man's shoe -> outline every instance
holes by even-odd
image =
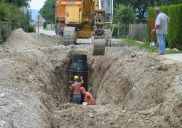
[[[166,55],[164,54],[158,53],[160,54],[157,55]]]

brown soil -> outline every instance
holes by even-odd
[[[50,36],[42,34],[27,34],[22,29],[18,29],[11,34],[5,44],[0,46],[0,126],[5,127],[35,127],[40,128],[51,127],[56,128],[61,127],[65,128],[70,127],[93,127],[104,128],[102,127],[125,128],[180,128],[182,124],[182,64],[162,57],[152,53],[145,52],[144,48],[141,50],[136,47],[130,47],[129,45],[116,40],[112,41],[112,47],[108,49],[108,53],[106,61],[98,88],[98,92],[96,92],[97,88],[99,75],[101,68],[104,56],[92,56],[91,53],[92,48],[90,44],[78,45],[62,46],[62,37],[58,36]],[[71,63],[72,54],[80,54],[87,54],[89,67],[89,91],[96,99],[97,105],[91,106],[74,105],[69,103],[69,70]]]

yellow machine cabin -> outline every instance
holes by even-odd
[[[79,11],[80,7],[78,6],[67,6],[66,9],[65,23],[68,24],[74,24],[79,25],[80,23],[79,15]]]

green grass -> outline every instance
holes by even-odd
[[[120,38],[116,37],[118,36],[112,36],[112,39],[120,39],[124,40],[128,38],[122,38],[124,37]]]
[[[54,31],[56,30],[50,30],[47,28],[43,28],[45,30]]]
[[[145,44],[141,44],[134,41],[136,40],[130,39],[128,39],[124,38],[126,39],[120,38],[118,39],[123,39],[122,42],[127,43],[128,43],[132,46],[138,46],[139,48],[140,49],[145,48],[145,50],[150,52],[157,53],[159,52],[158,48],[157,48],[154,46],[150,46],[150,42],[146,42]],[[168,49],[170,50],[166,50],[166,54],[178,53],[182,53],[182,50],[177,51],[172,49]]]
[[[48,30],[50,29],[44,28],[42,29],[47,30]]]
[[[4,44],[2,43],[4,42],[0,42],[0,45]]]

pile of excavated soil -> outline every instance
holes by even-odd
[[[108,53],[99,85],[98,84],[99,75],[104,57],[104,56],[91,56],[92,46],[89,44],[62,46],[62,37],[58,36],[50,36],[42,34],[27,34],[21,28],[11,33],[4,45],[0,47],[0,127],[37,127],[41,128],[48,127],[100,127],[145,128],[159,127],[164,128],[180,128],[182,125],[182,64],[178,62],[172,61],[148,52],[143,49],[142,50],[137,47],[131,47],[127,44],[121,42],[117,40],[112,40],[112,47],[108,48]],[[97,105],[91,106],[74,105],[69,103],[69,70],[73,54],[87,54],[88,58],[89,72],[89,91],[96,99]]]

